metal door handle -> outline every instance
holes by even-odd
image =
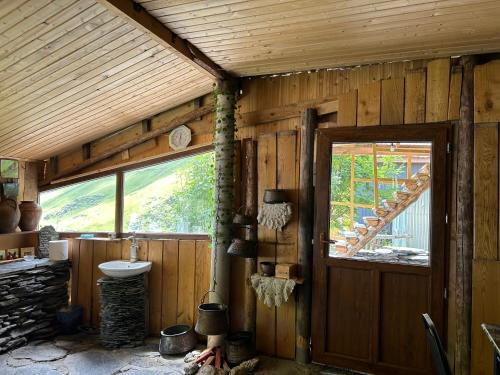
[[[326,244],[331,245],[329,244],[334,244],[338,241],[335,240],[332,240],[328,238],[326,238],[326,235],[323,231],[322,233],[321,231],[319,240],[322,247],[322,249],[321,254],[323,258],[326,258],[329,250],[329,246],[325,246]]]

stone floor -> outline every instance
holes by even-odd
[[[80,334],[72,336],[63,336],[51,341],[35,342],[0,356],[0,375],[110,375],[114,374],[137,375],[148,375],[183,374],[184,356],[166,357],[160,356],[157,350],[158,346],[158,339],[154,338],[148,339],[145,345],[140,347],[109,350],[102,348],[98,343],[96,336],[85,334]],[[259,365],[254,374],[285,374],[290,375],[313,374],[338,375],[347,373],[314,365],[304,366],[291,361],[261,356]]]

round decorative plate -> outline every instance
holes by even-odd
[[[181,125],[172,131],[169,136],[169,143],[170,147],[174,150],[179,150],[184,149],[188,146],[191,141],[191,131],[186,125]]]

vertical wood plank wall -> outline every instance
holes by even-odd
[[[282,106],[309,103],[312,107],[317,103],[334,98],[338,99],[338,110],[336,120],[331,117],[318,119],[327,126],[367,126],[411,124],[429,122],[439,122],[458,119],[459,113],[462,71],[450,58],[429,61],[418,61],[387,64],[380,64],[349,69],[325,70],[315,72],[264,78],[246,79],[243,84],[243,94],[238,103],[240,118],[250,118],[244,114],[268,110]],[[296,203],[298,191],[300,138],[298,132],[300,123],[298,118],[262,123],[250,123],[240,120],[238,134],[239,139],[251,138],[258,141],[258,190],[261,203],[265,188],[283,188],[289,191],[291,200]],[[270,309],[258,301],[257,310],[257,341],[258,349],[268,354],[286,358],[295,358],[295,295],[285,306]],[[294,216],[283,232],[271,231],[259,226],[259,262],[266,260],[297,262],[297,230],[298,212],[294,212]],[[448,351],[453,364],[454,330],[449,329]],[[232,289],[243,288],[244,280],[233,278]],[[454,327],[452,308],[449,319],[449,327]],[[451,263],[450,270],[456,266]],[[454,303],[451,297],[450,305]]]
[[[210,266],[210,255],[209,242],[205,240],[169,240],[139,240],[138,260],[147,260],[152,262],[152,268],[149,274],[149,293],[148,310],[149,334],[159,336],[161,330],[171,325],[184,323],[194,325],[197,314],[197,306],[203,295],[209,288]],[[130,240],[74,239],[70,248],[70,256],[72,264],[71,301],[84,306],[84,323],[94,327],[99,327],[99,314],[100,308],[99,291],[97,280],[103,276],[97,267],[101,263],[112,260],[129,259]]]
[[[369,126],[449,121],[459,119],[462,71],[453,59],[445,58],[429,61],[417,61],[381,64],[344,69],[323,70],[315,72],[272,77],[243,79],[242,95],[238,103],[239,114],[264,112],[277,107],[298,104],[314,105],[321,101],[338,99],[337,115],[320,117],[325,126]],[[499,221],[498,207],[500,191],[498,125],[500,121],[500,61],[475,67],[475,109],[476,137],[474,166],[475,170],[475,243],[473,281],[473,375],[489,374],[491,366],[490,348],[478,326],[481,322],[500,323],[500,306],[498,292],[500,286]],[[157,333],[159,327],[194,318],[196,313],[195,306],[203,290],[208,288],[210,256],[207,243],[198,241],[194,243],[171,240],[167,241],[147,241],[140,253],[155,263],[150,277],[161,282],[161,290],[153,288],[150,294],[150,322],[152,333]],[[300,137],[298,133],[299,117],[264,123],[243,121],[237,115],[239,139],[253,139],[258,141],[258,153],[259,201],[266,188],[287,188],[293,201],[297,199]],[[269,309],[259,302],[257,313],[257,345],[262,352],[288,358],[295,358],[295,295],[291,301],[277,309]],[[73,299],[94,306],[86,312],[87,322],[97,321],[93,279],[89,282],[85,278],[97,278],[99,274],[95,266],[103,257],[103,245],[93,241],[76,241],[73,259],[73,277],[79,281],[72,288]],[[295,212],[293,220],[282,233],[259,228],[259,260],[297,261],[297,221],[299,212]],[[455,251],[456,237],[452,224],[449,266],[448,334],[447,348],[452,368],[454,364],[455,334]],[[231,282],[231,322],[233,330],[243,329],[241,309],[244,289],[247,285],[243,275],[243,261],[233,258]],[[111,241],[105,245],[106,259],[128,258],[128,244]],[[61,168],[76,161],[70,157],[60,157]],[[193,298],[187,298],[183,289],[196,292]],[[105,160],[102,164],[107,166],[121,162],[116,160]],[[452,200],[450,220],[454,224],[454,205]],[[146,156],[156,155],[157,149],[150,149]],[[457,194],[452,183],[452,197]],[[75,155],[80,155],[82,150],[75,150]],[[450,167],[456,171],[455,163]]]
[[[488,375],[493,373],[492,347],[486,338],[480,327],[480,323],[487,323],[500,324],[500,276],[499,203],[500,199],[499,164],[500,81],[500,61],[495,61],[476,67],[474,92],[475,110],[474,202],[474,244],[473,267],[473,300],[472,323],[472,375]]]

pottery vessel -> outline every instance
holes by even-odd
[[[262,262],[261,261],[260,266],[263,276],[267,276],[270,277],[275,275],[275,266],[276,266],[274,262]]]
[[[8,198],[3,197],[0,201],[0,234],[11,233],[15,231],[19,223],[21,214],[18,206],[16,201]]]
[[[20,223],[19,221],[19,226],[22,231],[32,231],[36,230],[40,221],[42,214],[42,209],[40,205],[33,201],[22,201],[19,207],[21,214]]]
[[[251,332],[245,331],[241,331],[232,334],[225,338],[226,348],[226,354],[228,362],[232,365],[238,365],[243,362],[252,358],[255,356],[255,346],[253,340],[253,336]]]
[[[252,241],[241,239],[236,238],[232,240],[227,252],[229,255],[242,257],[245,258],[257,258],[257,243],[254,241]]]
[[[264,198],[263,196],[264,203],[272,204],[281,203],[287,202],[287,195],[285,191],[286,190],[278,189],[266,189],[264,193]]]

